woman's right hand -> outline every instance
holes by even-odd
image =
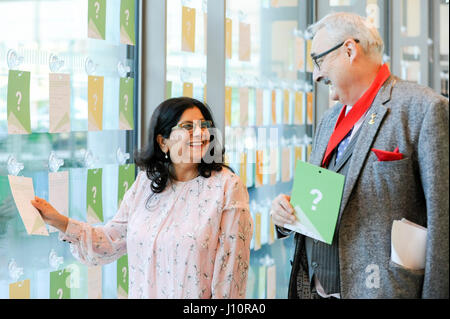
[[[65,233],[67,228],[68,222],[68,217],[61,214],[51,205],[45,200],[35,196],[35,200],[32,200],[31,203],[39,212],[43,218],[44,222],[52,226]]]

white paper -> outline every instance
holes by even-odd
[[[88,267],[88,299],[102,299],[102,266],[95,266],[93,267]]]
[[[425,268],[426,245],[427,229],[421,226],[404,219],[400,221],[397,220],[393,222],[391,237],[391,260],[395,263],[412,270],[420,270]]]
[[[50,236],[46,228],[45,223],[37,209],[31,204],[31,200],[35,200],[35,197],[32,179],[27,177],[17,176],[8,175],[11,191],[18,210],[25,227],[28,234]]]
[[[49,76],[49,121],[50,125],[49,130],[50,133],[55,133],[70,132],[70,101],[71,95],[70,78],[70,74],[57,74],[51,73]]]
[[[276,297],[276,267],[274,264],[273,266],[269,266],[267,269],[267,295],[266,293],[267,299],[275,299]]]
[[[60,172],[53,172],[49,173],[49,203],[61,214],[67,217],[69,208],[69,171],[62,171]],[[55,232],[58,230],[50,225],[49,230],[51,232]]]
[[[325,242],[324,238],[321,235],[314,225],[311,222],[300,207],[301,206],[295,206],[294,208],[296,212],[296,215],[299,216],[297,220],[292,224],[284,224],[283,228],[288,229],[297,232],[313,239],[319,240],[320,241]],[[299,221],[301,220],[302,222]]]

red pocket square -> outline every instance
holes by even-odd
[[[373,153],[374,152],[378,159],[378,161],[394,161],[403,159],[403,154],[401,153],[399,153],[399,149],[398,147],[393,151],[395,152],[390,152],[376,149],[372,148]]]

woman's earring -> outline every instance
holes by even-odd
[[[165,158],[167,161],[168,157],[167,153],[165,153],[165,154]]]

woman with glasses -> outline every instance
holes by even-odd
[[[244,298],[245,294],[252,234],[252,221],[249,210],[249,199],[247,189],[240,180],[223,162],[224,151],[214,127],[214,123],[209,107],[197,100],[184,97],[171,99],[160,104],[151,118],[147,147],[137,154],[136,163],[141,169],[134,184],[127,192],[115,217],[103,226],[94,226],[62,216],[45,200],[37,198],[31,203],[41,212],[45,222],[61,230],[60,239],[71,242],[71,250],[75,257],[87,265],[103,265],[114,261],[128,253],[129,275],[129,298]]]

